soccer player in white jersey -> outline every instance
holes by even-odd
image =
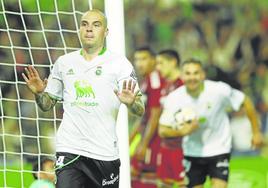
[[[119,170],[120,164],[115,124],[120,104],[124,103],[132,113],[141,116],[144,111],[144,107],[136,80],[134,69],[130,62],[125,57],[113,53],[105,49],[104,42],[108,33],[106,16],[100,11],[95,9],[86,12],[81,18],[80,27],[80,36],[82,44],[82,49],[59,57],[54,66],[48,80],[41,80],[38,73],[34,67],[30,66],[25,69],[23,76],[29,88],[35,95],[38,106],[45,112],[53,108],[57,101],[62,100],[64,109],[63,119],[57,133],[56,140],[56,174],[57,178],[56,187],[63,188],[77,188],[84,187],[97,188],[102,187],[117,188],[119,184]]]
[[[253,135],[252,138],[252,146],[258,148],[262,143],[262,135],[259,128],[259,122],[257,118],[255,109],[250,99],[243,92],[230,87],[227,83],[205,80],[205,73],[200,61],[192,59],[185,61],[182,65],[182,79],[185,85],[180,87],[168,95],[165,101],[163,113],[160,118],[160,125],[167,128],[162,132],[162,136],[171,137],[183,136],[183,150],[185,158],[185,168],[189,182],[188,187],[202,188],[207,176],[211,178],[212,188],[223,188],[227,187],[229,171],[229,164],[231,148],[231,134],[228,115],[225,109],[230,108],[236,111],[242,108],[246,113],[251,123]],[[175,118],[175,114],[185,107],[190,108],[196,112],[197,116],[193,121],[188,121],[178,128]]]

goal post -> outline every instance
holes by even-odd
[[[1,117],[0,122],[0,187],[28,187],[33,180],[31,163],[38,161],[40,164],[40,158],[44,156],[52,157],[55,153],[54,142],[56,132],[62,117],[62,103],[58,103],[54,109],[45,113],[40,111],[20,74],[29,63],[37,68],[42,78],[47,77],[51,69],[51,66],[59,56],[78,49],[81,47],[78,35],[79,27],[79,21],[83,13],[89,9],[96,8],[103,10],[105,9],[108,16],[111,7],[115,8],[123,14],[123,0],[113,0],[113,5],[107,6],[106,1],[92,0],[0,0],[0,113]],[[118,124],[123,124],[118,126],[124,128],[118,133],[119,139],[119,146],[122,142],[124,147],[120,146],[120,158],[122,155],[121,177],[120,188],[129,188],[129,170],[128,147],[127,114],[125,109],[121,110],[121,106]],[[114,23],[122,29],[121,38],[114,45],[121,43],[123,47],[112,46],[109,38],[107,39],[108,48],[113,49],[120,49],[124,55],[124,39],[123,20],[121,17],[122,23],[114,20],[108,17],[109,22]],[[114,36],[112,27],[109,36],[110,38],[119,36]]]
[[[107,44],[107,48],[118,53],[125,55],[125,42],[124,19],[124,7],[123,0],[105,0],[105,13],[107,17],[108,21],[108,27],[109,31],[106,42]],[[120,170],[120,179],[119,188],[130,188],[130,169],[129,150],[128,127],[128,115],[127,109],[125,105],[121,105],[118,115],[117,126],[117,133],[119,141],[119,150],[121,163]]]

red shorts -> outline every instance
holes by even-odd
[[[156,172],[157,164],[157,157],[160,147],[160,142],[161,140],[159,136],[157,135],[158,136],[154,136],[149,145],[149,147],[147,151],[146,150],[145,162],[142,162],[138,160],[135,156],[135,154],[131,160],[131,167],[135,169],[136,171],[143,172]]]
[[[158,178],[163,179],[173,179],[177,181],[181,181],[184,179],[185,175],[183,164],[183,152],[181,148],[171,149],[170,149],[166,147],[161,147],[159,151],[157,165],[158,163],[157,170],[157,174]]]

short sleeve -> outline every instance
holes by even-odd
[[[233,110],[238,111],[243,103],[243,102],[245,98],[245,94],[242,92],[238,90],[233,88],[229,85],[223,82],[220,82],[220,91],[224,98],[227,102],[228,105],[232,107]]]
[[[122,91],[123,86],[123,82],[126,80],[127,81],[131,80],[136,83],[135,91],[140,90],[138,84],[136,73],[133,66],[132,65],[129,61],[125,58],[123,62],[122,61],[120,68],[119,66],[119,71],[117,76],[117,80],[119,89],[119,91]]]
[[[63,98],[63,85],[62,76],[60,70],[60,62],[59,58],[55,63],[49,76],[47,86],[45,90],[52,98],[58,100],[62,100]]]
[[[163,85],[161,81],[161,80],[160,76],[158,72],[154,71],[148,76],[147,83],[146,85],[148,86],[145,92],[146,94],[147,92],[148,97],[147,101],[147,105],[151,107],[161,107],[160,98],[161,100],[161,93]]]

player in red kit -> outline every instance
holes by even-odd
[[[161,107],[160,103],[161,91],[164,84],[164,80],[160,76],[159,72],[155,70],[156,63],[154,54],[151,49],[147,47],[144,47],[137,50],[134,55],[134,61],[136,69],[139,75],[141,80],[140,85],[141,90],[145,96],[146,111],[143,117],[139,123],[132,130],[130,137],[130,142],[138,132],[141,134],[141,140],[131,160],[132,188],[156,188],[156,160],[160,145],[160,138],[158,135],[158,124],[161,112]]]
[[[182,138],[178,137],[175,138],[161,138],[161,143],[157,161],[158,161],[157,174],[158,177],[161,182],[161,188],[172,187],[175,183],[181,187],[185,186],[185,175],[183,165],[182,163],[183,159],[183,153],[181,145]],[[165,97],[172,91],[184,84],[180,78],[180,72],[179,68],[180,60],[179,54],[176,51],[167,49],[169,50],[164,50],[158,53],[156,57],[157,65],[157,69],[161,74],[161,76],[166,80],[165,87],[161,91],[161,105],[166,98]],[[159,126],[159,134],[161,137],[161,131],[166,128]]]

